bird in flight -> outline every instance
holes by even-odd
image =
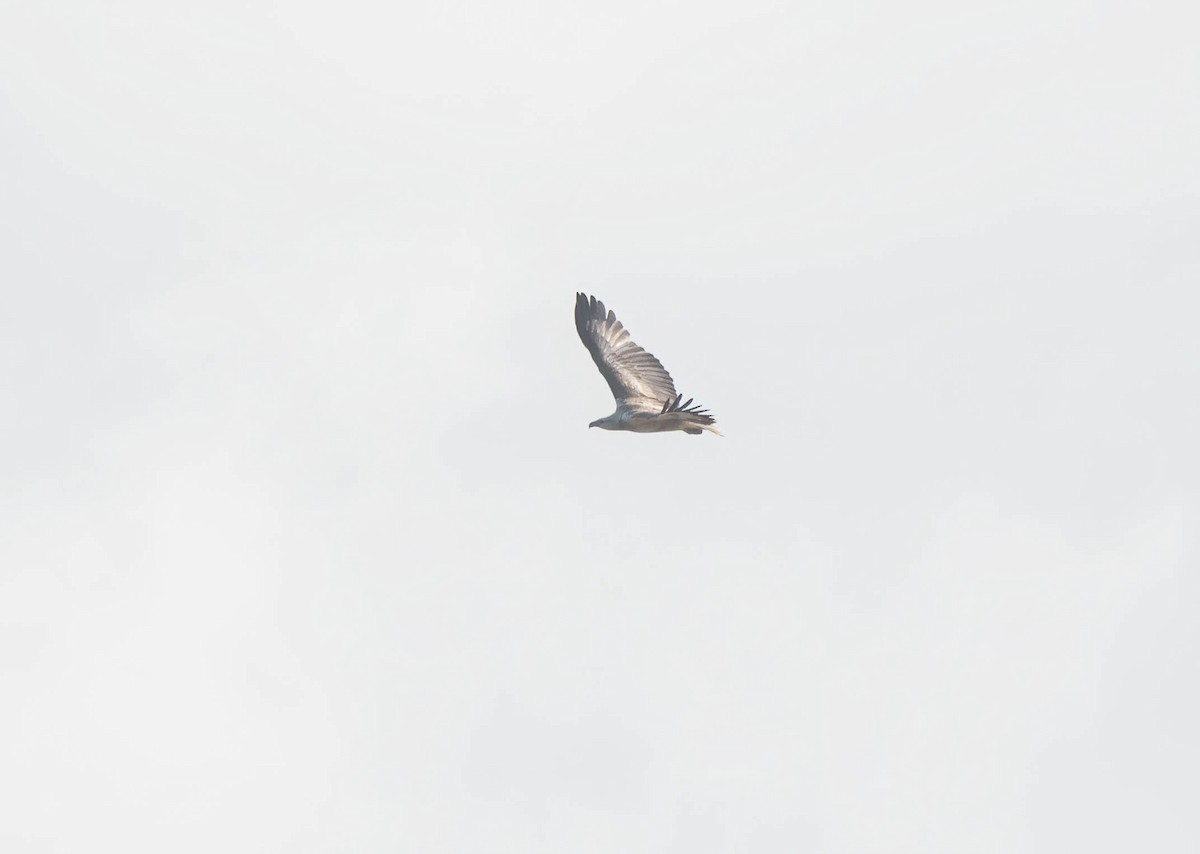
[[[590,423],[589,427],[647,433],[680,430],[695,436],[707,431],[723,436],[714,426],[715,418],[690,400],[681,403],[683,394],[677,394],[671,377],[658,359],[635,343],[611,310],[607,310],[601,300],[577,292],[575,315],[577,332],[609,386],[616,401],[616,409],[613,414]]]

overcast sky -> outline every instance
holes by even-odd
[[[1195,852],[1200,844],[1200,450],[1200,59],[1196,5],[1182,2],[402,3],[6,3],[0,6],[0,674],[0,848],[7,852],[1044,852]],[[614,404],[572,325],[575,291],[597,294],[671,371],[681,392],[712,409],[728,438],[588,431]]]

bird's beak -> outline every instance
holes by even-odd
[[[588,424],[589,428],[595,427],[596,426],[596,422],[594,421]]]

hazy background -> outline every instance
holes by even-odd
[[[1194,3],[1007,2],[1003,3],[6,3],[0,6],[0,419],[0,846],[7,852],[834,852],[1197,851],[1200,795],[1200,450],[1200,64]],[[728,438],[624,435],[586,429],[613,404],[572,325],[575,290],[598,294],[673,374],[681,391],[712,408]]]

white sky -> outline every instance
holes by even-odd
[[[1192,3],[920,3],[7,3],[0,7],[0,432],[0,848],[7,852],[1193,852],[1200,846],[1200,627],[1200,337],[1200,14]],[[625,435],[586,429],[613,404],[572,325],[575,290],[600,295],[729,436]]]

